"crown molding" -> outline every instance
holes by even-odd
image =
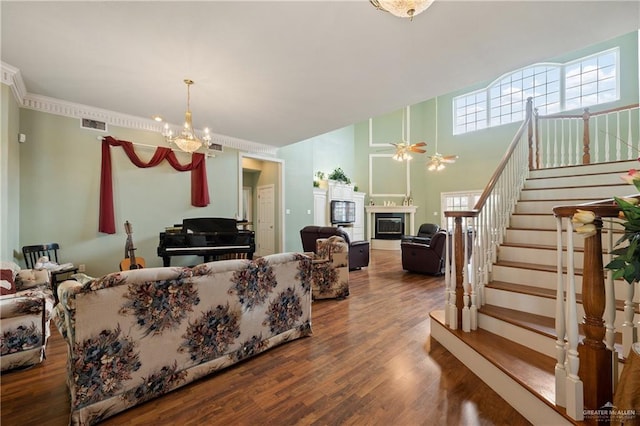
[[[21,107],[43,112],[79,119],[86,118],[105,122],[113,126],[160,133],[163,129],[163,125],[151,119],[116,112],[35,94],[28,93],[21,76],[19,69],[3,62],[1,62],[1,73],[2,83],[10,86],[17,102]],[[272,156],[276,155],[277,148],[275,147],[215,133],[210,133],[212,142],[236,150],[263,154]]]
[[[1,82],[11,88],[13,94],[15,99],[20,106],[23,106],[23,101],[27,93],[26,87],[20,73],[20,70],[4,62],[0,62],[0,70]]]

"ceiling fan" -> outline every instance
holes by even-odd
[[[446,164],[450,164],[454,163],[460,157],[457,155],[443,155],[438,152],[438,99],[436,96],[435,101],[436,99],[435,130],[435,154],[431,156],[428,156],[429,160],[427,163],[427,170],[432,171],[439,171],[444,169]]]
[[[412,144],[406,141],[395,143],[391,143],[389,144],[395,147],[396,151],[392,158],[398,161],[408,161],[412,159],[411,152],[421,154],[426,152],[426,150],[420,147],[426,146],[426,142],[420,142]]]

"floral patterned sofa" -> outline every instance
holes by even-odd
[[[93,424],[128,408],[151,399],[280,344],[311,334],[311,257],[302,254],[285,253],[266,256],[255,260],[228,260],[201,264],[192,268],[172,267],[140,269],[114,273],[87,282],[65,281],[58,288],[60,302],[54,310],[54,321],[68,344],[68,385],[71,397],[71,424]]]
[[[54,303],[53,293],[49,287],[50,280],[48,270],[39,271],[30,269],[22,269],[16,264],[12,262],[2,262],[0,268],[2,272],[3,290],[0,296],[0,321],[1,325],[0,342],[0,368],[3,372],[9,370],[33,365],[41,362],[45,356],[45,349],[47,340],[50,335],[50,318]]]
[[[309,253],[314,256],[312,275],[312,296],[314,300],[331,298],[342,299],[349,295],[349,245],[342,237],[336,236],[332,236],[328,238],[320,238],[316,240],[316,254]]]

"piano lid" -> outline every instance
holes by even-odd
[[[234,218],[187,218],[183,220],[182,232],[189,233],[216,233],[220,232],[227,233],[238,233],[237,222]]]

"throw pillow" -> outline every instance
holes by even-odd
[[[16,294],[16,290],[14,277],[14,273],[12,269],[0,269],[0,295]]]

